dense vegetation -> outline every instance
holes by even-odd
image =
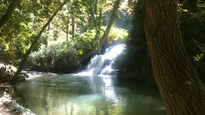
[[[79,36],[75,38],[80,41],[73,45],[68,43],[67,41],[60,41],[57,43],[52,42],[46,47],[42,47],[39,51],[32,53],[28,59],[28,68],[31,68],[32,70],[45,71],[65,73],[70,73],[81,70],[80,69],[80,68],[84,68],[88,63],[89,59],[93,56],[92,51],[97,47],[94,39],[95,35],[95,34],[94,30]],[[109,35],[109,40],[107,44],[108,45],[113,43],[117,41],[121,41],[121,42],[125,41],[125,40],[127,36],[127,31],[124,29],[116,28],[112,28]],[[96,53],[94,54],[99,53],[101,52],[95,52]]]
[[[124,53],[124,57],[118,57],[124,59],[118,59],[118,69],[122,70],[118,72],[118,76],[123,79],[138,81],[140,83],[141,83],[149,85],[155,85],[154,78],[152,73],[152,69],[151,64],[148,53],[147,52],[147,44],[145,36],[144,28],[144,24],[145,10],[144,12],[145,5],[145,1],[141,0],[135,4],[133,13],[134,11],[133,22],[132,20],[133,27],[131,31],[128,39],[126,43],[127,45],[127,51],[128,52]],[[205,60],[204,55],[205,46],[204,48],[205,38],[205,28],[204,24],[205,16],[204,7],[203,1],[199,1],[197,5],[195,6],[197,10],[195,11],[191,10],[192,7],[185,6],[189,4],[180,5],[181,7],[181,22],[182,38],[186,48],[189,56],[196,69],[200,79],[205,82],[204,76],[205,74],[203,70],[205,69]]]
[[[0,17],[1,15],[0,41],[0,59],[1,63],[13,65],[17,67],[16,78],[23,68],[30,68],[34,70],[58,72],[64,72],[68,73],[74,71],[78,68],[85,66],[93,55],[101,52],[105,48],[115,41],[125,41],[127,34],[127,29],[130,28],[128,24],[131,17],[126,9],[126,3],[121,4],[120,0],[116,1],[112,0],[104,1],[97,1],[93,0],[85,1],[71,1],[65,0],[64,2],[56,0],[52,1],[42,0],[33,1],[27,0],[22,1],[20,0],[14,2],[5,0],[0,3],[1,10]],[[113,24],[116,28],[111,28]],[[122,21],[126,17],[126,21]],[[120,22],[121,26],[117,26]],[[118,14],[121,17],[117,17]]]
[[[32,70],[55,72],[61,72],[72,73],[86,66],[93,55],[101,53],[110,45],[116,42],[122,42],[126,43],[127,47],[126,51],[120,56],[116,62],[115,68],[119,69],[118,78],[127,81],[132,81],[153,86],[157,85],[167,108],[167,112],[171,115],[192,114],[203,115],[205,104],[203,100],[205,96],[203,83],[205,80],[205,44],[205,0],[179,0],[168,0],[166,3],[160,0],[153,1],[135,0],[42,0],[2,0],[0,3],[0,63],[2,64],[0,70],[0,82],[13,82],[25,80],[26,75],[21,72],[26,69]],[[132,15],[132,26],[129,25]]]

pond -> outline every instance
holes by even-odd
[[[156,90],[152,89],[145,88],[142,86],[126,82],[119,82],[114,75],[110,75],[82,76],[77,75],[73,74],[69,74],[65,75],[44,75],[40,77],[35,78],[19,84],[15,85],[15,97],[19,103],[28,108],[33,112],[38,115],[164,115],[165,111],[160,109],[164,107],[161,99],[159,94]]]
[[[139,86],[135,83],[126,82],[117,80],[116,74],[117,70],[112,67],[115,62],[115,60],[124,50],[126,48],[124,44],[118,44],[112,46],[107,49],[105,53],[101,55],[97,55],[93,57],[88,65],[86,70],[75,74],[67,74],[61,75],[52,73],[48,74],[36,72],[30,72],[31,79],[23,83],[20,83],[14,86],[14,95],[17,101],[38,115],[164,115],[165,113],[163,104],[159,94],[155,89],[146,88],[143,86]]]

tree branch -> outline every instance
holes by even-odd
[[[62,8],[68,1],[68,0],[65,1],[65,2],[61,4],[61,5],[53,14],[49,19],[46,24],[45,24],[37,35],[33,38],[34,40],[31,44],[31,45],[28,50],[27,50],[25,54],[21,59],[19,66],[14,76],[15,79],[20,73],[24,67],[28,57],[32,51],[34,47],[35,46],[36,46],[43,32],[53,19]]]
[[[3,26],[10,17],[12,14],[12,13],[17,5],[19,4],[21,0],[13,0],[13,1],[9,6],[4,15],[1,17],[0,22],[0,28]]]

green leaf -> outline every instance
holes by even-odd
[[[78,54],[81,55],[83,54],[83,51],[82,50],[78,50]]]

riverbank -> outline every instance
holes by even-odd
[[[13,108],[6,107],[1,101],[0,104],[0,115],[19,115],[16,113],[15,112]]]
[[[28,76],[26,73],[20,73],[18,76],[14,77],[15,72],[16,74],[17,68],[12,65],[5,64],[0,62],[0,83],[4,83],[7,82],[12,83],[25,81]]]
[[[0,115],[35,115],[28,109],[26,109],[22,106],[17,103],[16,102],[9,94],[11,87],[11,83],[22,81],[24,81],[28,79],[28,74],[25,72],[21,73],[21,76],[18,76],[18,78],[13,78],[14,73],[16,72],[16,68],[15,67],[11,65],[7,65],[2,63],[0,63]]]
[[[31,110],[25,108],[17,103],[13,98],[12,100],[12,97],[4,91],[5,92],[1,92],[0,101],[0,115],[36,115],[30,111]]]

